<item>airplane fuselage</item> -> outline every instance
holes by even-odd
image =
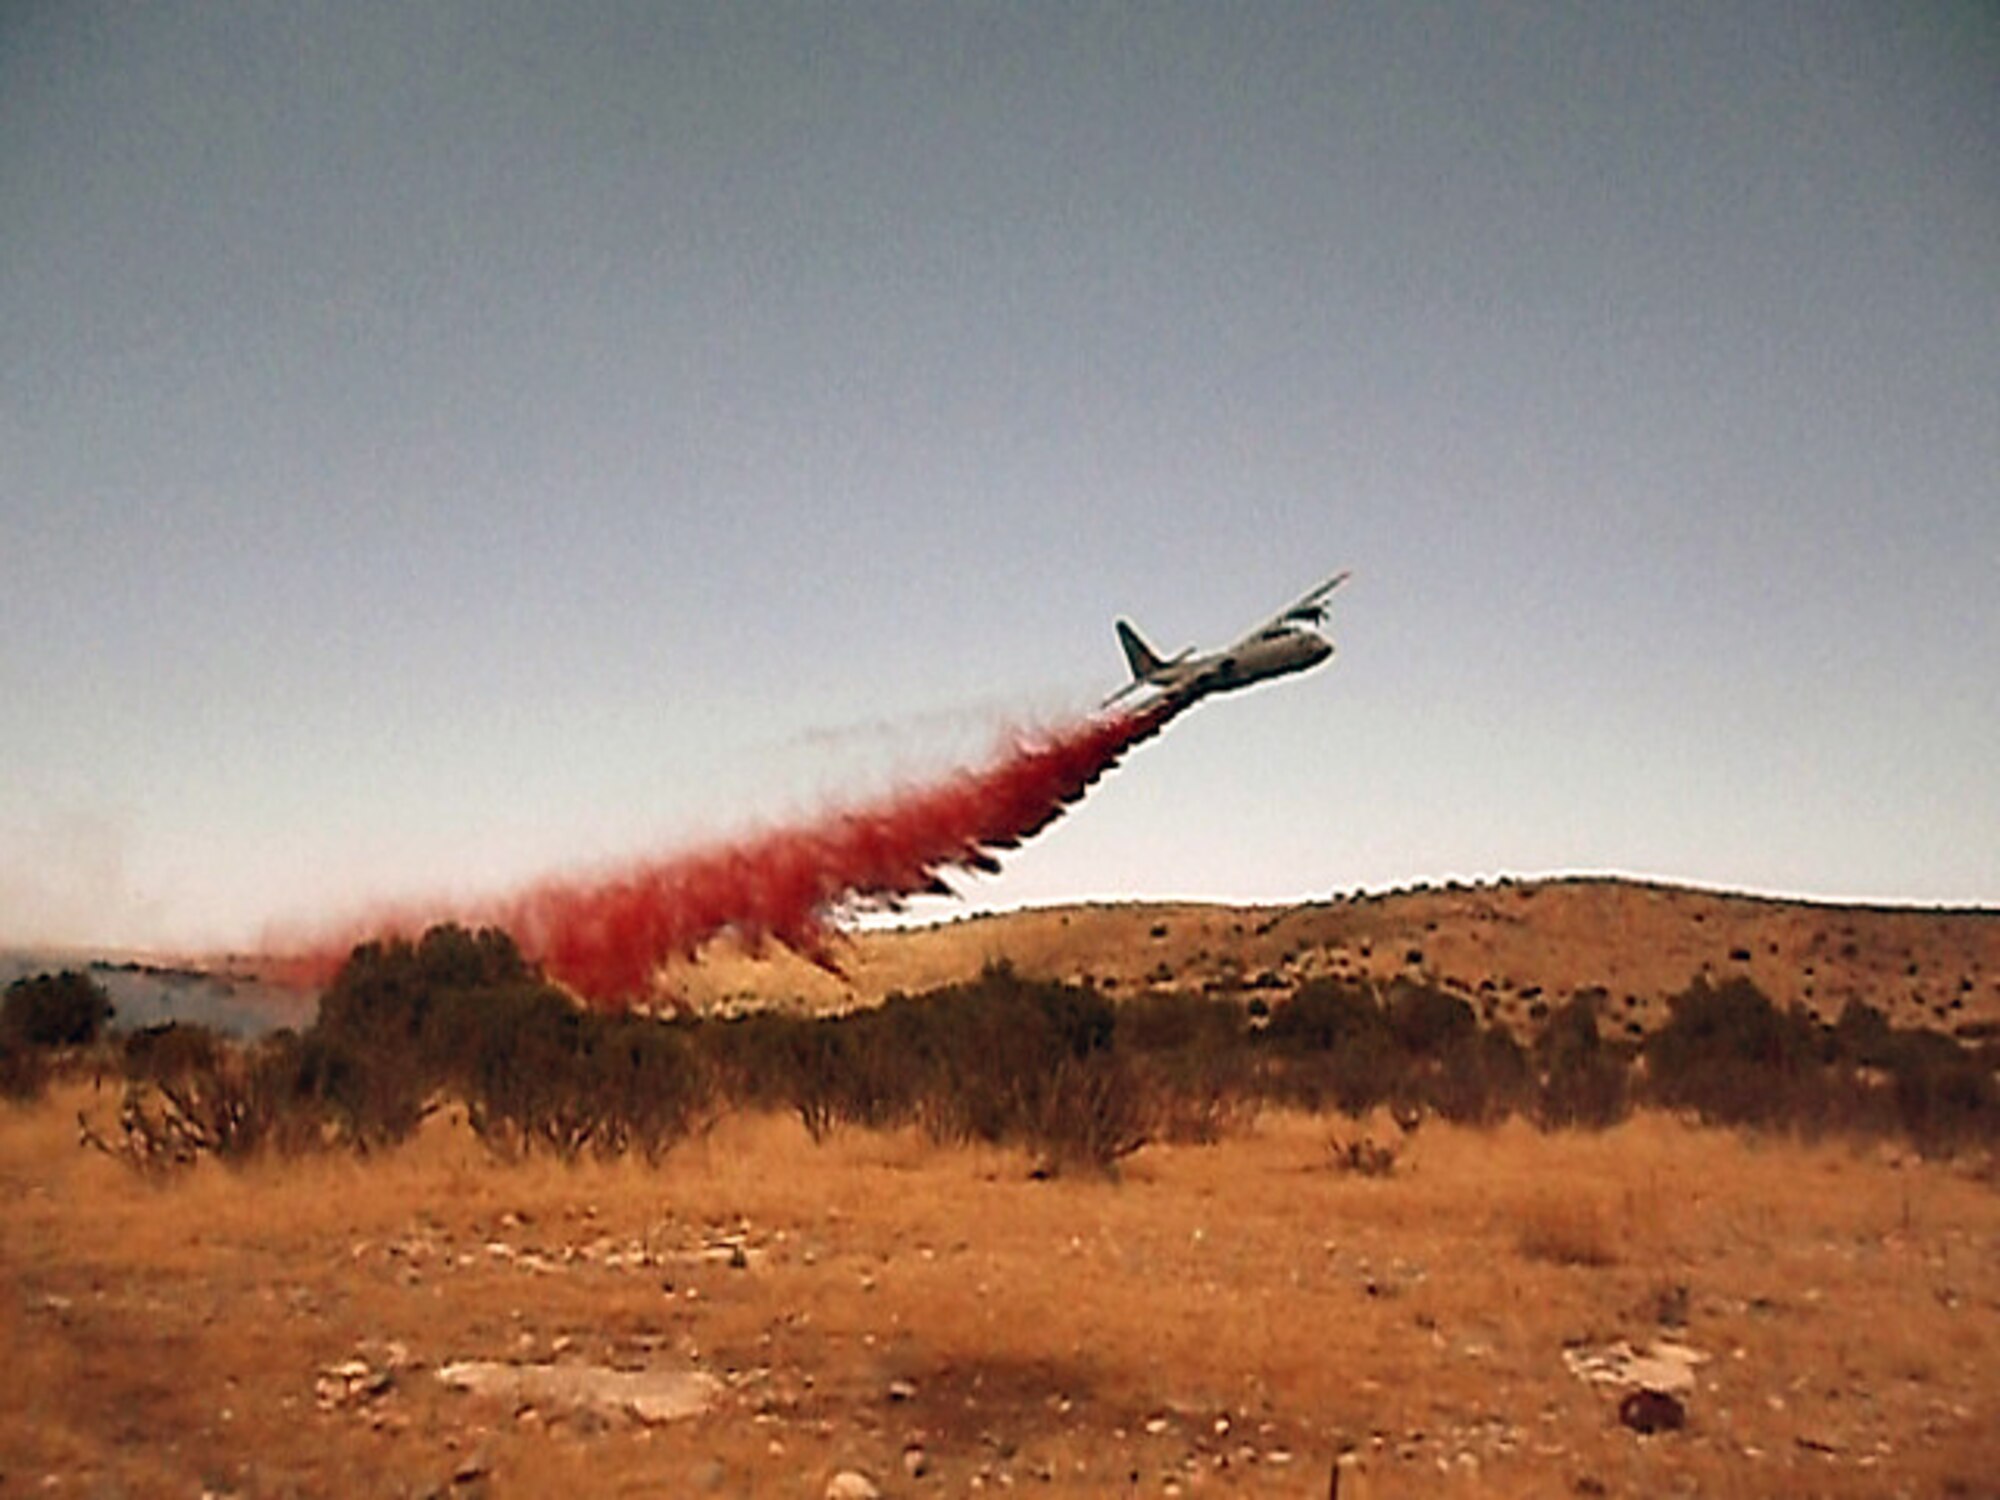
[[[1292,628],[1257,637],[1237,647],[1173,663],[1144,679],[1147,685],[1170,697],[1186,696],[1190,700],[1215,693],[1238,690],[1261,681],[1306,670],[1321,663],[1333,654],[1333,644],[1312,630]]]
[[[1225,650],[1196,656],[1192,649],[1165,660],[1147,644],[1129,620],[1117,620],[1116,631],[1133,679],[1104,702],[1107,708],[1135,690],[1150,689],[1178,709],[1211,694],[1239,689],[1265,680],[1310,669],[1332,656],[1335,647],[1315,628],[1327,618],[1326,596],[1350,575],[1344,571],[1323,582],[1280,613]]]

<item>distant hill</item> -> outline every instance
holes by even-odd
[[[839,951],[844,980],[780,952],[757,959],[721,945],[667,976],[676,995],[699,1010],[797,1002],[817,1010],[873,1003],[894,990],[916,991],[968,976],[1002,959],[1031,977],[1093,982],[1117,997],[1156,989],[1273,996],[1321,974],[1378,980],[1415,975],[1465,997],[1488,1016],[1530,1026],[1538,1010],[1588,986],[1606,990],[1613,1018],[1643,1031],[1665,1019],[1665,999],[1698,978],[1748,977],[1780,1005],[1802,1004],[1831,1021],[1851,999],[1878,1006],[1896,1023],[1974,1034],[2000,1021],[2000,911],[1830,904],[1765,898],[1611,878],[1568,878],[1430,887],[1273,908],[1171,903],[1092,904],[965,918],[927,927],[856,934]]]
[[[1849,905],[1783,900],[1610,878],[1567,878],[1429,887],[1278,907],[1143,902],[1046,907],[852,935],[838,945],[839,977],[779,949],[756,957],[725,940],[666,973],[676,1001],[701,1013],[783,1006],[821,1012],[874,1004],[894,991],[917,992],[973,976],[989,963],[1007,962],[1028,977],[1094,983],[1115,998],[1161,990],[1276,999],[1307,979],[1324,976],[1375,980],[1414,976],[1467,999],[1485,1016],[1531,1031],[1542,1010],[1587,987],[1605,990],[1611,1021],[1636,1034],[1665,1020],[1665,1000],[1698,978],[1747,977],[1782,1007],[1800,1003],[1831,1022],[1851,999],[1873,1004],[1898,1025],[1924,1026],[1969,1037],[2000,1034],[2000,911]],[[25,974],[83,967],[111,993],[120,1028],[181,1019],[244,1037],[312,1023],[318,996],[309,990],[125,954],[0,950],[0,985]]]
[[[126,953],[67,949],[0,949],[0,988],[20,977],[80,969],[105,988],[114,1006],[113,1026],[133,1030],[170,1021],[204,1025],[230,1036],[253,1037],[284,1026],[303,1028],[313,1021],[317,1004],[316,994],[227,973],[210,971]]]

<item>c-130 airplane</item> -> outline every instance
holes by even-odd
[[[1267,679],[1302,671],[1321,663],[1334,653],[1334,646],[1317,628],[1328,618],[1327,596],[1352,575],[1345,569],[1315,587],[1296,602],[1224,650],[1197,656],[1192,646],[1169,659],[1162,659],[1140,636],[1129,620],[1119,619],[1115,627],[1134,679],[1104,701],[1106,709],[1142,688],[1152,689],[1176,711],[1211,693],[1236,690]]]

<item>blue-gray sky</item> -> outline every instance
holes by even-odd
[[[0,9],[0,937],[231,943],[366,894],[464,890],[742,828],[976,755],[1002,721],[1087,707],[1123,677],[1109,619],[1129,613],[1165,648],[1226,638],[1340,566],[1334,665],[1192,713],[973,896],[978,904],[1157,895],[1269,900],[1451,876],[1609,869],[1763,890],[1918,901],[2000,903],[2000,19],[1983,4],[563,5],[464,0],[145,5],[73,2]]]

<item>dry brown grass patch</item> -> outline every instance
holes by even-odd
[[[1595,1201],[1572,1194],[1539,1194],[1519,1209],[1515,1227],[1515,1245],[1526,1259],[1566,1266],[1601,1267],[1616,1264],[1621,1257],[1606,1216]]]
[[[1941,1495],[2000,1471],[1990,1308],[2000,1304],[2000,1197],[1944,1166],[1740,1138],[1647,1114],[1601,1136],[1424,1126],[1420,1169],[1377,1181],[1325,1171],[1325,1121],[1274,1109],[1246,1136],[1203,1147],[1147,1146],[1114,1185],[1089,1173],[1034,1183],[1019,1148],[937,1148],[916,1131],[845,1130],[817,1148],[794,1117],[734,1116],[654,1169],[635,1161],[495,1164],[461,1121],[436,1116],[406,1148],[360,1164],[344,1157],[196,1171],[161,1188],[75,1147],[73,1089],[34,1112],[0,1111],[0,1349],[0,1493],[73,1493],[410,1494],[443,1489],[466,1454],[484,1455],[489,1496],[645,1493],[816,1495],[836,1468],[860,1467],[904,1495],[1014,1489],[1081,1498],[1163,1491],[1168,1480],[1214,1495],[1324,1495],[1334,1455],[1357,1446],[1381,1494],[1630,1494]],[[712,1416],[657,1429],[587,1425],[450,1394],[416,1368],[379,1400],[396,1425],[314,1408],[317,1371],[391,1339],[418,1361],[562,1357],[634,1365],[693,1365],[724,1379],[729,1395]],[[1566,1344],[1657,1337],[1661,1287],[1687,1284],[1686,1341],[1708,1353],[1685,1433],[1641,1441],[1615,1424],[1615,1399],[1563,1369]],[[901,1453],[923,1442],[934,1478],[902,1484]],[[747,1268],[705,1254],[719,1234],[747,1237]],[[610,1264],[597,1246],[648,1248],[647,1264]]]

